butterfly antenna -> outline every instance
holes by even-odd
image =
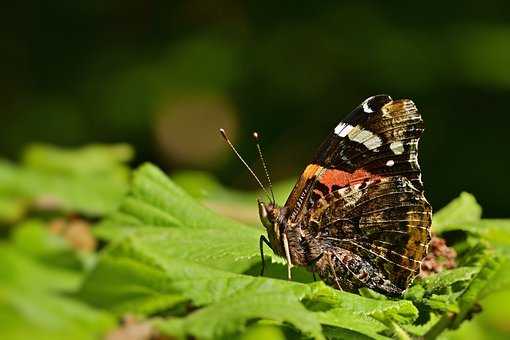
[[[255,133],[254,131],[253,136],[255,140],[257,149],[264,169],[268,184],[272,199],[273,205],[275,202],[275,198],[273,189],[267,164],[265,161],[260,144],[260,140],[259,135],[256,131]]]
[[[246,162],[241,156],[233,145],[230,140],[227,136],[225,131],[222,127],[219,131],[222,136],[233,151],[248,170],[259,185],[263,190],[269,199],[271,199],[271,197],[266,189],[260,180],[254,172]]]

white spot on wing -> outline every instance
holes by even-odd
[[[371,150],[378,151],[373,149],[375,149],[382,145],[382,142],[379,136],[373,135],[371,138],[364,142],[364,145],[370,150]]]
[[[367,140],[373,135],[370,131],[366,130],[360,130],[359,133],[358,133],[351,138],[351,135],[349,135],[349,138],[354,141],[361,143],[363,143]]]
[[[382,141],[380,137],[372,133],[371,131],[363,129],[359,126],[355,126],[350,132],[347,136],[351,140],[363,144],[370,150],[375,149],[382,145]]]
[[[351,125],[341,122],[335,127],[334,132],[334,133],[341,137],[345,137],[353,128]]]
[[[392,142],[390,145],[390,149],[392,150],[395,155],[399,155],[403,153],[404,151],[404,147],[402,141],[395,141],[397,142]]]
[[[364,102],[363,100],[362,107],[364,112],[367,113],[373,113],[374,111],[369,107],[368,103],[373,97],[374,96],[367,98]]]
[[[395,164],[394,160],[389,160],[386,162],[386,166],[390,167],[394,165]]]

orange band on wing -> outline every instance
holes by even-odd
[[[345,171],[334,169],[328,169],[321,175],[320,182],[328,187],[331,191],[333,186],[337,186],[342,187],[362,182],[368,179],[376,179],[381,177],[371,173],[363,169],[359,169],[351,173]]]
[[[323,169],[323,167],[322,166],[315,164],[309,164],[305,169],[301,177],[302,178],[306,181],[308,179],[319,174],[317,173]]]
[[[309,164],[305,169],[300,177],[297,182],[287,200],[286,204],[291,210],[295,209],[298,202],[300,196],[303,192],[308,184],[321,174],[325,170],[322,166],[315,164]]]

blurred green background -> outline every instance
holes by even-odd
[[[0,15],[4,28],[0,30],[1,51],[0,56],[0,155],[15,159],[25,145],[35,141],[67,146],[76,146],[93,142],[127,142],[137,150],[136,162],[152,161],[170,171],[188,168],[212,171],[224,184],[253,189],[252,182],[218,135],[218,127],[225,127],[250,163],[256,163],[256,153],[250,136],[253,130],[259,131],[275,181],[297,177],[322,140],[341,118],[368,96],[384,92],[395,98],[413,98],[423,114],[427,129],[420,146],[420,155],[427,194],[436,210],[464,190],[472,192],[483,206],[485,217],[508,217],[507,196],[510,190],[508,149],[510,77],[510,4],[505,1],[463,2],[323,1],[319,4],[299,1],[126,1],[19,1],[4,5]]]

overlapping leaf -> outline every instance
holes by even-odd
[[[439,232],[445,231],[445,230],[461,226],[468,227],[473,223],[478,222],[481,218],[482,210],[480,206],[473,195],[463,191],[460,196],[452,201],[446,206],[433,215],[433,227],[434,231]]]

